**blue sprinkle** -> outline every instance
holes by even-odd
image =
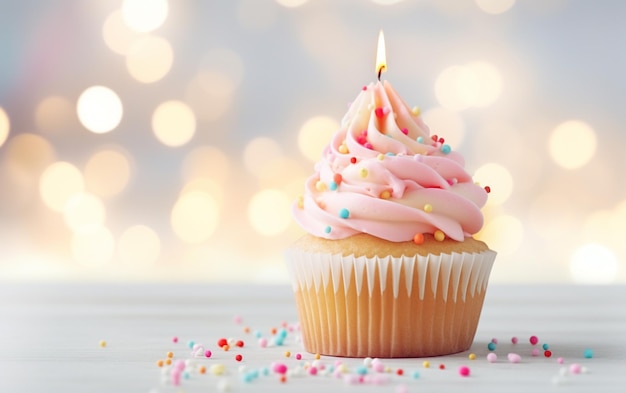
[[[417,142],[419,143],[423,143],[423,139],[424,140],[422,136],[418,136],[420,137],[417,137]]]
[[[358,367],[357,366],[356,371],[355,369],[356,373],[360,375],[364,375],[367,374],[367,367],[363,365]]]
[[[545,342],[542,346],[543,350],[547,350],[549,349],[549,345],[546,343]]]
[[[589,349],[585,349],[583,353],[584,358],[590,359],[588,358],[593,358],[593,350]]]
[[[441,151],[445,154],[449,154],[451,152],[451,148],[448,144],[444,144],[441,148]]]
[[[341,208],[339,212],[339,217],[346,219],[349,217],[350,213],[348,209],[344,208]]]
[[[329,233],[331,232],[331,228],[330,226],[326,226],[324,230],[324,232],[328,234]]]
[[[188,344],[187,344],[190,349],[193,349],[193,347],[195,344],[195,342],[193,341],[189,341]]]
[[[275,337],[274,340],[273,340],[276,346],[282,346],[284,343],[284,338],[279,337]]]
[[[263,367],[261,371],[261,372],[263,376],[268,376],[269,374],[269,368],[267,367]]]
[[[250,373],[248,373],[243,375],[242,379],[244,383],[251,383],[254,378]]]
[[[332,192],[333,191],[337,190],[338,186],[336,182],[334,181],[330,181],[329,184],[329,188]]]
[[[420,375],[419,371],[415,370],[417,371],[415,371],[412,373],[412,377],[415,379],[419,379]]]
[[[190,377],[190,373],[188,371],[184,371],[183,374],[184,379],[189,379]]]
[[[283,339],[285,339],[287,337],[288,333],[287,329],[283,328],[278,332],[279,334],[277,335]]]
[[[384,155],[389,156],[395,156],[395,153],[392,152],[388,152]]]
[[[328,373],[333,373],[334,371],[334,366],[332,365],[328,365],[330,366],[327,366]]]
[[[496,348],[496,344],[492,342],[488,343],[487,347],[490,351],[494,351]]]
[[[257,330],[256,331],[255,329],[254,334],[256,338],[261,338],[262,336],[262,335],[261,331]]]

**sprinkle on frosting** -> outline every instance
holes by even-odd
[[[380,194],[380,198],[383,199],[389,199],[391,196],[391,192],[388,190],[383,190]]]
[[[445,235],[441,230],[437,230],[434,232],[434,236],[435,240],[439,241],[443,241],[445,239]]]
[[[339,217],[345,219],[349,218],[350,214],[349,210],[345,208],[343,208],[339,210]]]
[[[415,116],[420,116],[421,112],[421,110],[418,106],[414,106],[411,110],[411,113]]]
[[[431,213],[433,210],[433,208],[431,204],[428,203],[423,206],[423,210],[428,213]]]

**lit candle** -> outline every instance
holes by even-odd
[[[380,80],[381,74],[382,72],[386,72],[387,68],[386,61],[386,55],[384,39],[384,35],[382,30],[380,30],[379,34],[377,51],[376,62],[376,72],[378,76],[378,80]]]

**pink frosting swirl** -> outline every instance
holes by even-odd
[[[417,233],[434,233],[439,230],[448,237],[458,241],[479,231],[483,224],[483,217],[480,208],[486,203],[487,193],[483,188],[475,184],[464,168],[464,158],[439,140],[435,141],[419,115],[414,113],[398,95],[387,81],[365,86],[345,114],[341,127],[334,135],[315,168],[316,173],[306,180],[304,196],[294,205],[293,214],[296,221],[310,234],[327,239],[342,239],[358,233],[365,233],[394,242],[411,241]]]

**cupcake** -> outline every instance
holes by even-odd
[[[483,226],[482,207],[487,199],[487,190],[476,184],[465,170],[463,157],[430,131],[421,119],[418,108],[411,109],[398,95],[388,81],[365,86],[350,107],[315,167],[315,173],[306,180],[304,194],[293,206],[293,217],[307,233],[287,250],[286,257],[295,296],[305,349],[312,353],[350,357],[420,357],[444,355],[464,351],[471,346],[479,320],[491,268],[496,254],[484,243],[471,237]]]

